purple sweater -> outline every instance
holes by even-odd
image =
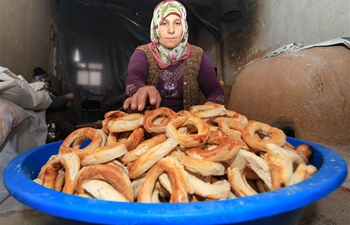
[[[161,106],[170,108],[175,111],[179,111],[183,109],[183,59],[175,64],[170,66],[164,70],[160,70],[158,78],[157,88],[162,98]],[[200,89],[201,89],[205,96],[207,101],[223,104],[224,100],[224,93],[222,88],[218,81],[215,71],[207,55],[203,51],[200,67],[198,79]],[[136,50],[130,58],[128,69],[128,73],[125,80],[126,93],[131,97],[139,88],[147,85],[147,79],[149,67],[147,56],[142,50]]]

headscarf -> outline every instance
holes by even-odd
[[[158,65],[161,69],[165,69],[169,66],[181,60],[188,58],[190,54],[190,46],[187,41],[188,41],[188,25],[186,19],[187,14],[184,6],[180,2],[172,0],[167,0],[159,3],[155,8],[153,13],[153,17],[151,22],[150,33],[150,37],[151,41],[148,45],[152,51],[154,57]],[[174,48],[170,50],[162,46],[159,41],[159,29],[161,22],[171,13],[175,13],[179,15],[183,29],[180,44]]]

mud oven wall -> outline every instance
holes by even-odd
[[[341,143],[350,143],[350,49],[343,46],[332,46],[328,47],[315,47],[260,60],[247,66],[241,70],[232,86],[228,107],[248,117],[248,119],[264,122],[284,130],[287,135],[306,140],[322,143],[330,143],[334,144]]]

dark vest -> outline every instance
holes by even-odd
[[[199,47],[191,45],[191,51],[190,55],[184,62],[183,87],[183,105],[185,110],[189,110],[190,106],[199,104],[199,98],[200,90],[198,80],[200,66],[203,50]],[[160,69],[157,64],[156,60],[154,60],[152,52],[146,43],[136,48],[143,51],[146,53],[148,59],[149,67],[147,81],[147,85],[151,85],[157,87],[158,77],[159,71]]]

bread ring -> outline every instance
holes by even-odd
[[[176,139],[170,138],[168,138],[163,142],[151,148],[146,152],[135,160],[135,161],[129,164],[128,163],[129,173],[129,177],[132,179],[138,178],[140,176],[148,170],[164,157],[172,150],[176,147],[178,143]]]
[[[69,135],[66,138],[61,145],[59,149],[59,154],[69,153],[73,152],[77,154],[78,154],[82,151],[90,151],[105,145],[107,137],[105,133],[101,130],[93,128],[87,127],[85,128],[81,128],[74,131]],[[88,140],[89,138],[91,141],[87,146],[81,149],[80,148],[80,147],[84,141]]]
[[[241,171],[249,164],[252,170],[258,175],[260,179],[264,181],[268,188],[271,188],[272,184],[271,172],[270,171],[269,166],[265,160],[254,153],[243,149],[240,149],[236,157],[232,163],[231,168],[235,167],[239,169]]]
[[[234,140],[229,140],[231,141],[227,143],[223,143],[219,145],[215,148],[211,150],[205,150],[197,148],[190,148],[185,151],[187,155],[191,156],[192,157],[205,160],[218,162],[221,161],[225,161],[230,159],[234,157],[242,147],[238,142]]]
[[[122,117],[128,115],[127,113],[119,110],[113,110],[115,111],[110,111],[105,113],[104,118],[104,120],[102,122],[102,130],[107,134],[109,134],[109,128],[108,124],[111,119],[113,118],[117,118]]]
[[[203,176],[212,176],[210,175],[216,176],[220,176],[224,175],[225,171],[225,167],[220,163],[210,161],[206,160],[196,159],[192,157],[184,155],[177,155],[178,160],[183,164],[186,169],[187,170],[193,173],[199,174]]]
[[[248,124],[245,127],[242,132],[242,138],[247,144],[251,149],[259,151],[266,151],[266,144],[267,144],[271,143],[279,146],[283,146],[286,142],[286,136],[283,131],[277,128],[271,126],[267,124],[259,122],[252,120],[250,120]],[[270,137],[267,139],[262,139],[256,134],[259,130],[267,134]]]
[[[228,180],[230,184],[230,185],[234,191],[235,195],[241,197],[249,196],[257,194],[257,192],[248,184],[246,179],[237,168],[228,168],[227,171]]]
[[[188,111],[189,111],[192,116],[195,116],[201,118],[207,118],[221,116],[226,115],[226,109],[224,105],[218,104],[208,104],[204,105],[199,105],[191,106]]]
[[[176,113],[178,117],[181,116],[179,117],[186,116],[191,116],[191,113],[187,110],[181,110]]]
[[[288,152],[282,148],[274,144],[267,144],[266,147],[267,147],[267,151],[266,160],[269,166],[272,178],[272,183],[271,190],[274,190],[279,189],[283,187],[291,185],[292,181],[293,171],[293,162],[290,158]]]
[[[166,129],[166,134],[169,138],[173,138],[177,140],[182,147],[195,147],[206,143],[209,137],[210,131],[209,126],[200,118],[194,116],[190,116],[188,117],[178,117],[170,122],[167,126]],[[178,130],[180,127],[184,127],[188,126],[191,125],[195,127],[198,133],[194,134],[185,134]]]
[[[174,111],[169,108],[163,107],[162,107],[146,112],[144,116],[143,126],[147,132],[152,133],[165,133],[166,127],[168,123],[174,119],[177,115]],[[155,124],[154,122],[156,118],[162,118],[161,122],[159,124]]]
[[[166,135],[164,134],[159,134],[154,136],[149,139],[145,140],[141,143],[135,148],[134,149],[129,151],[119,159],[123,162],[125,164],[135,161],[136,159],[147,151],[151,148],[161,143],[167,139]]]
[[[190,174],[187,175],[189,181],[193,187],[194,191],[194,193],[205,198],[209,198],[213,200],[227,199],[230,195],[231,189],[229,182],[226,180],[221,180],[214,183],[213,184],[205,182],[202,180]]]
[[[81,161],[81,165],[84,166],[93,165],[108,162],[120,157],[125,154],[126,154],[127,150],[126,146],[123,144],[116,144],[118,145],[110,146],[102,146],[92,151],[84,151],[79,154],[79,157]]]
[[[139,127],[143,124],[144,115],[143,115],[140,113],[131,113],[133,114],[128,114],[128,115],[117,118],[113,118],[109,120],[107,127],[108,127],[109,132],[114,132],[118,133],[121,132],[130,131],[134,130]]]
[[[72,153],[68,153],[64,154],[57,155],[57,157],[52,160],[50,160],[42,167],[38,177],[42,181],[42,185],[46,187],[51,189],[55,189],[55,182],[59,172],[63,168],[65,172],[64,184],[62,192],[69,194],[74,194],[74,181],[80,169],[80,159],[76,154]]]
[[[140,177],[136,179],[132,180],[131,185],[132,192],[134,197],[134,201],[137,201],[137,197],[142,184],[145,179],[145,176],[141,177]]]
[[[172,186],[172,191],[171,195],[170,202],[188,202],[188,193],[193,195],[194,190],[187,178],[187,173],[184,169],[182,165],[174,156],[169,156],[162,159],[148,171],[144,181],[141,186],[138,197],[138,202],[152,202],[152,193],[157,179],[162,173],[167,172],[170,182]]]
[[[289,143],[287,141],[286,144],[282,147],[286,150],[290,152],[292,152],[298,155],[305,163],[306,164],[308,164],[309,161],[308,156],[304,155],[312,151],[310,146],[309,146],[305,144],[298,146],[297,149]]]
[[[62,191],[64,187],[65,181],[65,172],[64,170],[60,170],[58,173],[58,174],[55,180],[54,190],[58,191]]]
[[[96,180],[96,179],[108,182],[110,184],[130,202],[133,202],[134,198],[131,189],[131,182],[128,176],[122,171],[117,167],[112,165],[106,164],[97,164],[99,165],[84,166],[79,172],[75,180],[75,190],[77,194],[82,194],[86,193],[82,185],[86,182],[90,180]]]
[[[106,182],[101,180],[93,179],[94,180],[89,180],[83,183],[82,186],[86,192],[90,194],[92,196],[97,199],[113,201],[126,202],[128,202],[128,199],[114,188],[113,186]]]
[[[292,184],[295,184],[300,182],[308,178],[314,174],[316,171],[317,173],[317,168],[311,164],[307,165],[303,164],[299,164],[293,174],[293,180]]]
[[[111,146],[119,144],[124,144],[126,147],[128,151],[135,149],[144,139],[144,130],[140,127],[132,131],[129,131],[121,133],[115,133],[113,132],[109,133],[106,146]],[[121,138],[120,135],[122,134],[127,134],[128,137],[126,138]]]
[[[224,135],[222,131],[210,131],[210,133],[207,143],[210,144],[218,144],[228,142],[232,140],[232,138],[225,135]]]
[[[238,113],[233,110],[227,110],[226,112],[226,116],[230,118],[232,118],[240,122],[245,125],[249,124],[248,123],[248,121],[247,117],[246,117],[243,115]]]
[[[296,184],[306,179],[309,175],[307,170],[307,166],[304,164],[299,164],[295,171],[294,170],[293,177],[291,183],[292,184]]]
[[[226,117],[218,117],[217,119],[220,130],[226,135],[232,138],[239,137],[237,138],[241,138],[241,133],[246,125],[239,121],[235,119]]]

